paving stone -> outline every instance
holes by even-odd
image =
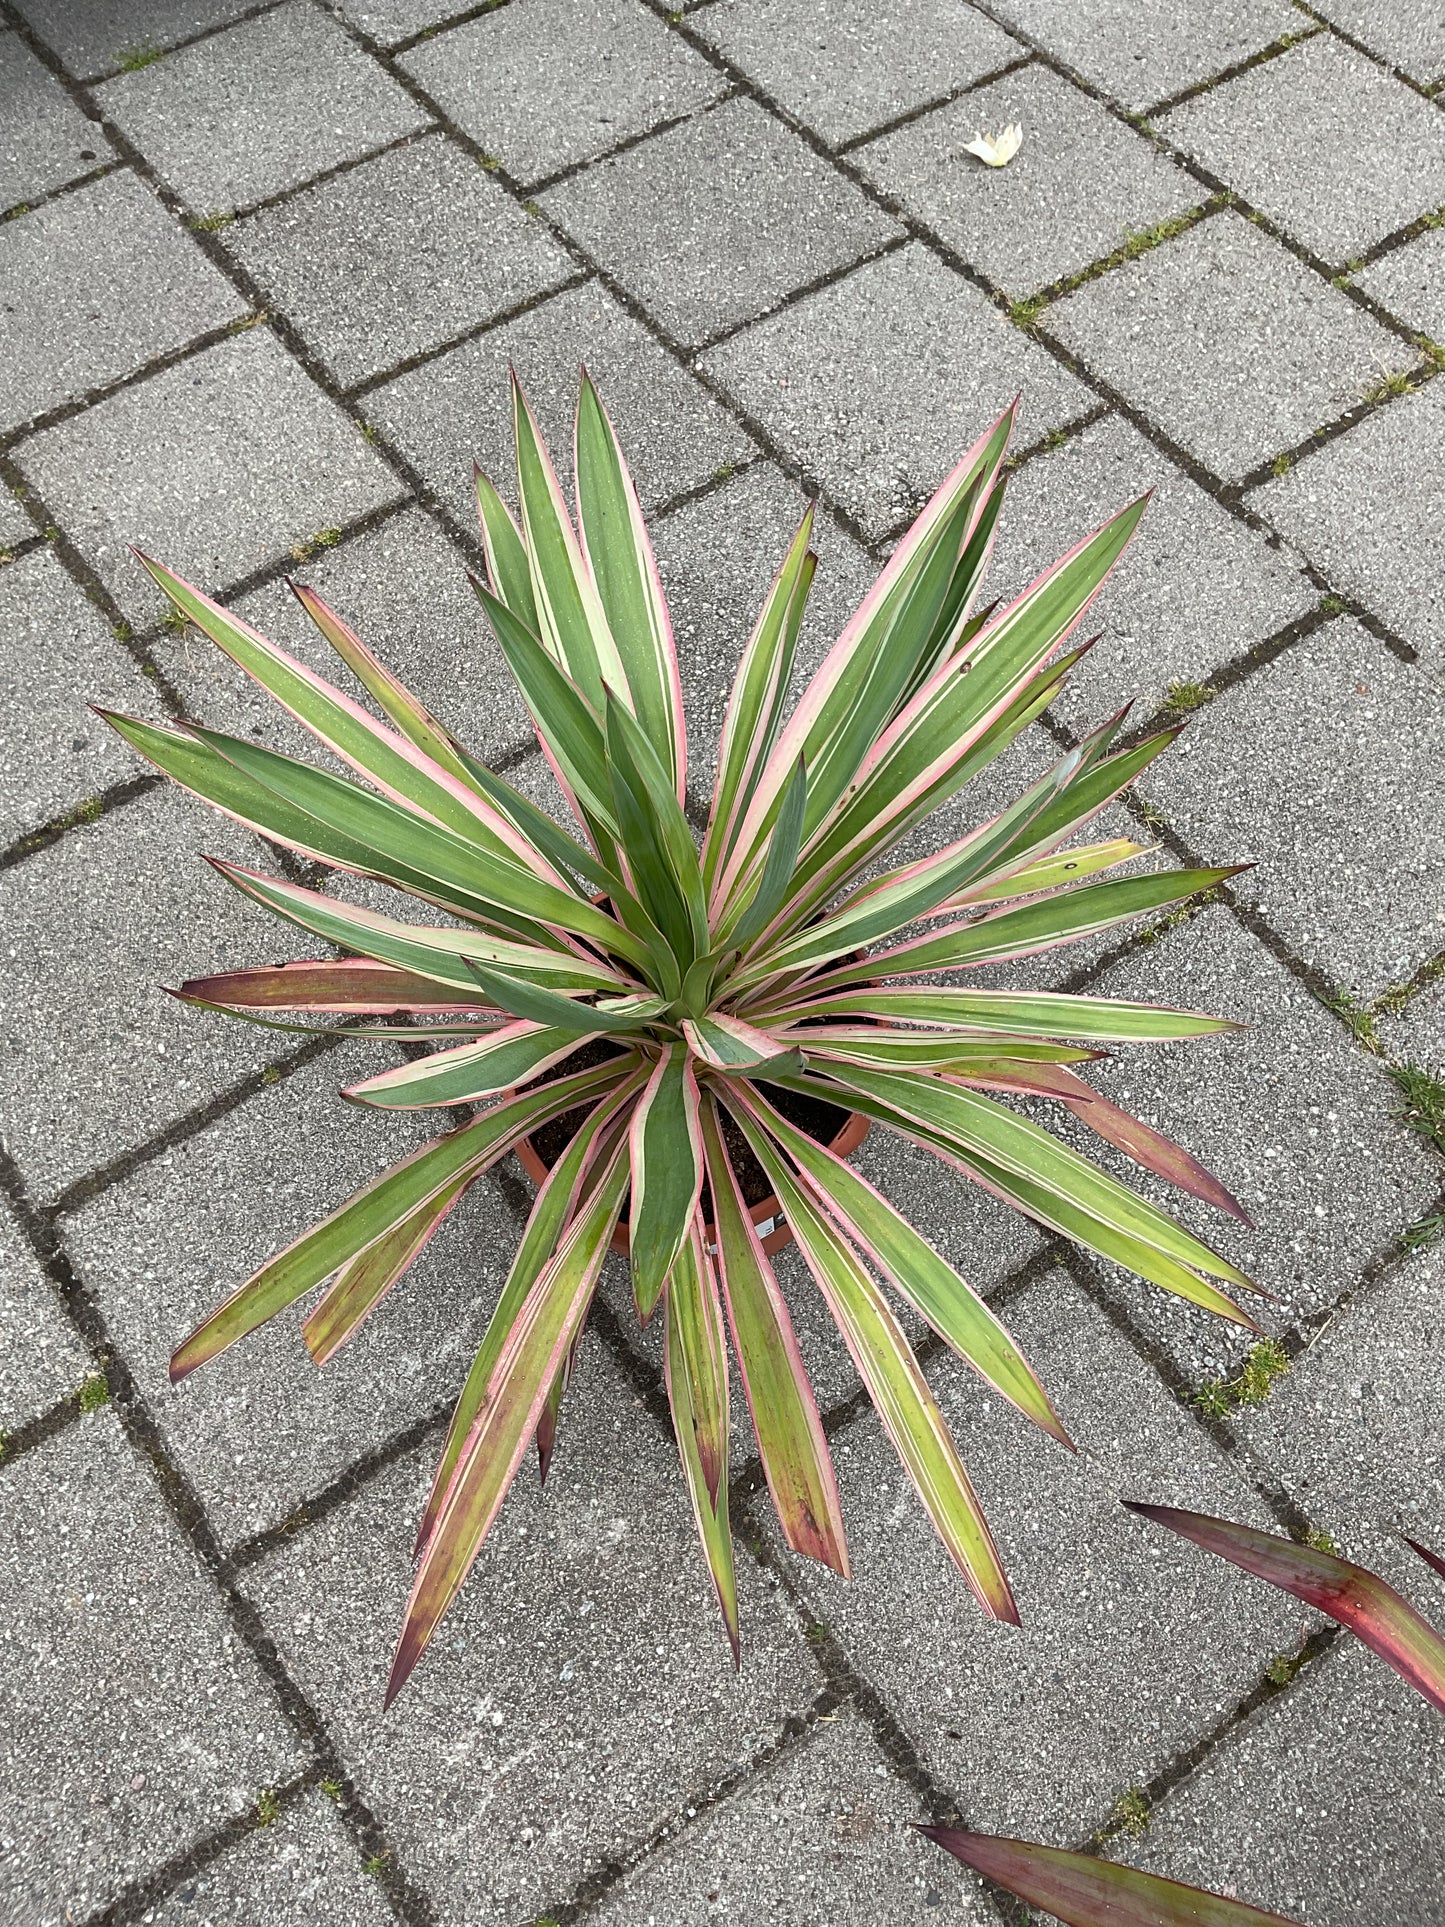
[[[45,193],[114,159],[113,150],[98,125],[85,117],[17,34],[7,31],[0,32],[0,165],[0,211]]]
[[[1100,995],[1145,1000],[1229,1016],[1250,1027],[1238,1033],[1176,1044],[1120,1046],[1111,1062],[1091,1067],[1095,1087],[1189,1149],[1229,1187],[1255,1221],[1252,1230],[1166,1187],[1081,1129],[1075,1141],[1090,1157],[1160,1204],[1278,1297],[1275,1305],[1249,1296],[1248,1308],[1266,1331],[1279,1331],[1334,1304],[1399,1232],[1430,1207],[1441,1180],[1424,1147],[1392,1118],[1400,1097],[1381,1071],[1307,991],[1222,909],[1211,909],[1119,961],[1092,986]],[[1129,1311],[1191,1383],[1235,1371],[1251,1335],[1114,1269],[1109,1274]]]
[[[111,784],[135,775],[135,757],[86,707],[96,702],[155,716],[155,694],[48,547],[27,554],[0,573],[0,844],[8,845],[23,833],[67,813]]]
[[[310,1361],[298,1329],[314,1295],[173,1392],[166,1381],[169,1354],[200,1318],[263,1263],[424,1140],[459,1123],[457,1113],[379,1114],[342,1103],[339,1089],[398,1061],[398,1050],[352,1044],[328,1052],[83,1208],[73,1219],[72,1249],[179,1460],[194,1478],[218,1535],[228,1546],[281,1520],[391,1435],[455,1399],[514,1254],[516,1230],[492,1181],[474,1186],[433,1245],[359,1334],[321,1371]]]
[[[725,79],[658,19],[626,0],[515,0],[512,5],[418,46],[401,62],[461,128],[521,179],[534,180],[598,155],[664,120],[695,110],[724,91]]]
[[[862,0],[827,0],[823,7],[800,0],[764,0],[763,5],[726,0],[701,12],[693,24],[699,33],[791,113],[834,145],[851,140],[975,82],[1022,57],[1023,48],[962,0],[932,0],[911,7],[892,0],[881,6]]]
[[[9,962],[2,1004],[6,1050],[0,1065],[0,1118],[7,1146],[32,1189],[45,1196],[148,1139],[281,1054],[277,1034],[184,1011],[162,989],[185,978],[269,959],[286,948],[275,924],[197,860],[202,850],[261,868],[270,867],[261,845],[191,798],[163,790],[118,808],[6,872],[3,888]]]
[[[689,732],[689,792],[694,803],[704,811],[709,807],[716,773],[716,757],[737,664],[803,513],[804,499],[796,487],[769,464],[759,463],[658,523],[652,532],[662,583],[672,617]],[[814,523],[814,546],[820,560],[798,644],[792,699],[795,703],[871,585],[877,571],[867,555],[823,514]]]
[[[403,485],[365,442],[355,424],[334,407],[266,329],[255,328],[127,389],[24,442],[17,458],[51,511],[134,621],[155,620],[169,604],[127,550],[132,542],[214,594],[327,528],[342,527],[403,495]]]
[[[62,1311],[56,1290],[39,1266],[8,1215],[0,1220],[0,1436],[38,1415],[77,1389],[91,1362]]]
[[[425,113],[323,11],[291,2],[105,84],[96,95],[102,107],[188,205],[203,212],[234,210],[282,191],[427,125]]]
[[[940,1359],[928,1375],[992,1525],[1024,1622],[1016,1629],[986,1621],[945,1553],[876,1422],[863,1418],[833,1440],[854,1574],[851,1585],[783,1554],[815,1610],[902,1722],[930,1772],[948,1789],[968,1825],[992,1831],[1076,1838],[1107,1818],[1119,1793],[1145,1782],[1251,1687],[1264,1661],[1283,1644],[1296,1613],[1239,1574],[1186,1571],[1118,1504],[1120,1494],[1182,1504],[1267,1525],[1255,1496],[1097,1308],[1056,1271],[1008,1307],[1007,1324],[1047,1386],[1080,1451],[1072,1458],[997,1398],[959,1361]],[[1227,1642],[1206,1629],[1227,1624]]]
[[[1429,478],[1436,474],[1445,437],[1445,387],[1433,382],[1378,413],[1251,497],[1251,505],[1307,554],[1333,583],[1358,596],[1374,614],[1420,649],[1437,669],[1445,660],[1445,595],[1430,559],[1438,525],[1437,500]]]
[[[1248,529],[1187,478],[1121,416],[1091,423],[1061,448],[1034,458],[1011,480],[988,585],[988,595],[1015,595],[1082,537],[1147,489],[1152,497],[1128,550],[1085,619],[1084,632],[1102,637],[1061,693],[1052,710],[1078,731],[1098,723],[1125,701],[1135,701],[1134,719],[1141,723],[1164,702],[1171,682],[1208,683],[1211,674],[1306,612],[1317,600],[1297,557]]]
[[[1398,1017],[1382,1020],[1381,1029],[1391,1056],[1397,1060],[1416,1064],[1445,1081],[1445,982],[1438,978],[1429,987],[1418,994]]]
[[[795,1623],[745,1554],[739,1558],[743,1669],[734,1674],[671,1445],[646,1418],[617,1370],[590,1338],[562,1414],[557,1455],[544,1496],[525,1465],[457,1605],[397,1705],[380,1714],[382,1688],[410,1579],[414,1525],[431,1477],[435,1441],[370,1481],[351,1503],[293,1541],[245,1583],[292,1670],[322,1712],[366,1800],[379,1815],[401,1863],[428,1891],[440,1923],[524,1922],[568,1894],[585,1873],[629,1850],[776,1739],[784,1717],[809,1705],[820,1684]]]
[[[1354,283],[1409,327],[1434,339],[1445,336],[1445,228],[1430,228],[1408,244],[1385,255],[1354,277]]]
[[[291,1776],[303,1764],[265,1683],[236,1641],[215,1592],[165,1510],[154,1482],[127,1445],[109,1410],[77,1425],[6,1470],[7,1500],[0,1521],[8,1605],[0,1633],[0,1731],[6,1735],[0,1760],[6,1819],[0,1855],[13,1921],[55,1927],[98,1910],[126,1883],[157,1869],[201,1835],[252,1806],[258,1790]]]
[[[1438,1246],[1419,1251],[1346,1308],[1295,1363],[1262,1407],[1241,1410],[1234,1427],[1316,1524],[1332,1533],[1344,1555],[1376,1571],[1430,1612],[1437,1603],[1428,1569],[1402,1541],[1405,1534],[1439,1550],[1445,1540],[1445,1302],[1445,1255]]]
[[[706,356],[704,364],[781,445],[874,536],[881,536],[913,515],[990,420],[1022,388],[1026,394],[1025,436],[1031,441],[1092,408],[1094,397],[1007,321],[985,296],[916,245],[873,263],[734,338]]]
[[[459,12],[454,0],[344,0],[336,9],[339,16],[383,44],[393,46],[414,34],[422,32],[454,17]]]
[[[469,532],[478,524],[471,465],[474,459],[513,498],[515,466],[507,366],[514,363],[563,476],[568,476],[580,364],[584,359],[612,416],[646,512],[755,451],[753,444],[711,398],[594,282],[563,293],[495,330],[382,387],[366,398],[366,413],[416,468]]]
[[[38,533],[17,496],[8,489],[0,488],[0,544],[9,547],[34,537]],[[8,562],[0,566],[9,566]]]
[[[115,71],[132,60],[144,60],[177,43],[226,25],[248,10],[255,0],[129,0],[122,10],[111,0],[17,0],[17,9],[77,79],[90,79]]]
[[[997,17],[1044,46],[1127,109],[1139,112],[1251,56],[1283,35],[1300,31],[1300,15],[1283,0],[1218,0],[1204,9],[1186,0],[1150,0],[1143,6],[1132,0],[1096,0],[1086,8],[1071,0],[998,0]]]
[[[940,1907],[957,1927],[978,1927],[993,1917],[978,1888],[956,1862],[913,1832],[908,1821],[918,1817],[918,1801],[893,1775],[868,1729],[851,1709],[844,1709],[834,1723],[820,1724],[734,1800],[697,1820],[678,1840],[617,1885],[594,1915],[600,1927],[706,1927],[720,1918],[774,1923],[774,1927],[805,1927],[822,1920],[853,1921],[862,1914],[897,1927],[936,1922]]]
[[[1380,1927],[1440,1927],[1445,1920],[1445,1840],[1438,1821],[1445,1780],[1438,1714],[1367,1650],[1347,1637],[1325,1662],[1311,1669],[1286,1699],[1266,1706],[1233,1743],[1218,1752],[1155,1819],[1129,1857],[1160,1872],[1323,1927],[1351,1927],[1365,1917]]]
[[[252,1833],[198,1873],[188,1874],[147,1916],[153,1927],[318,1927],[318,1923],[334,1923],[337,1927],[382,1927],[394,1918],[377,1880],[366,1876],[332,1804],[324,1794],[311,1790],[266,1828]]]
[[[901,228],[754,101],[736,98],[565,182],[542,197],[544,206],[581,245],[615,275],[677,339],[692,345],[767,311],[796,289],[837,271],[901,234]]]
[[[1163,430],[1224,481],[1237,480],[1276,452],[1288,449],[1365,397],[1389,370],[1410,366],[1413,353],[1241,215],[1229,210],[1093,282],[1046,310],[1044,326]]]
[[[345,388],[430,349],[574,275],[573,263],[472,158],[442,140],[425,140],[394,151],[237,224],[227,235],[228,246]]]
[[[134,175],[121,171],[5,224],[0,233],[0,276],[9,291],[0,313],[0,355],[9,373],[0,426],[11,427],[134,372],[148,361],[246,313],[244,302]],[[117,302],[113,289],[123,283],[127,298]]]
[[[1327,624],[1198,713],[1171,755],[1141,780],[1141,787],[1194,849],[1260,865],[1231,886],[1242,901],[1256,906],[1295,953],[1366,997],[1407,978],[1445,944],[1445,798],[1438,763],[1440,691],[1418,668],[1405,664],[1350,619]]]
[[[1340,264],[1445,201],[1445,128],[1436,107],[1330,34],[1319,34],[1294,49],[1188,101],[1159,122],[1162,133],[1326,261]]]
[[[1422,83],[1429,83],[1445,73],[1445,12],[1436,1],[1417,7],[1400,7],[1391,0],[1328,0],[1311,11],[1360,40],[1372,51]]]
[[[1150,229],[1202,202],[1205,192],[1142,137],[1077,88],[1040,65],[1018,70],[871,143],[853,157],[866,173],[995,284],[1018,296],[1081,270],[1119,247],[1131,233]],[[1007,169],[991,169],[965,152],[968,142],[981,130],[995,130],[1017,121],[1024,128],[1024,145]]]
[[[420,509],[406,509],[373,530],[296,566],[294,580],[312,585],[471,751],[490,761],[532,740],[531,720],[466,577],[467,561]],[[318,741],[202,635],[191,629],[155,644],[157,662],[182,693],[188,710],[210,726],[249,736],[312,761],[326,760]],[[360,701],[371,702],[310,621],[285,582],[275,582],[238,599],[233,607],[245,620]]]

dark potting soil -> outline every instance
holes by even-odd
[[[759,1089],[787,1120],[816,1141],[827,1146],[838,1136],[851,1115],[846,1109],[810,1095],[789,1090],[759,1081]],[[745,1201],[750,1208],[772,1197],[772,1186],[734,1119],[724,1110],[721,1118],[723,1137]],[[590,1105],[567,1111],[539,1127],[530,1136],[538,1156],[549,1171],[555,1165],[590,1112]],[[591,1068],[623,1053],[620,1047],[596,1038],[520,1089],[527,1089]],[[711,1222],[711,1194],[705,1181],[700,1199],[705,1222]]]

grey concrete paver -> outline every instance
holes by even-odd
[[[1290,448],[1364,398],[1388,372],[1410,367],[1414,353],[1238,213],[1226,211],[1119,269],[1087,284],[1046,311],[1043,326],[1223,481],[1237,480],[1279,451]]]
[[[992,1915],[960,1865],[912,1832],[907,1822],[920,1817],[915,1799],[896,1779],[857,1714],[847,1709],[814,1729],[739,1797],[702,1817],[658,1857],[618,1884],[594,1915],[602,1927],[708,1927],[719,1918],[765,1921],[784,1927],[867,1917],[901,1927],[947,1919],[962,1927],[977,1927]]]
[[[0,30],[0,210],[7,210],[52,190],[114,159],[114,151],[98,125],[86,118],[16,32]]]
[[[569,478],[579,368],[584,358],[616,427],[644,508],[650,514],[660,503],[706,481],[715,472],[755,453],[754,445],[703,388],[650,338],[595,281],[555,296],[529,312],[372,392],[364,402],[367,418],[383,430],[469,531],[478,525],[471,464],[475,460],[511,500],[516,496],[508,370],[514,364],[562,475]]]
[[[333,405],[264,328],[255,328],[186,360],[27,440],[18,455],[23,470],[124,609],[137,622],[157,619],[170,605],[128,551],[133,543],[213,594],[329,528],[344,526],[404,495],[404,485],[364,440],[358,427]]]
[[[1081,1129],[1074,1140],[1091,1157],[1161,1205],[1276,1296],[1277,1304],[1235,1292],[1266,1331],[1277,1331],[1330,1307],[1432,1202],[1440,1183],[1438,1168],[1419,1142],[1393,1120],[1400,1098],[1380,1067],[1354,1045],[1336,1020],[1222,909],[1212,908],[1115,964],[1094,985],[1100,995],[1148,1000],[1224,1015],[1249,1027],[1240,1032],[1181,1044],[1121,1047],[1109,1062],[1091,1067],[1090,1081],[1107,1096],[1182,1143],[1227,1185],[1255,1221],[1248,1228],[1164,1185]],[[1112,1275],[1127,1309],[1191,1383],[1235,1371],[1251,1335],[1117,1270]]]
[[[997,0],[993,9],[1003,22],[1035,40],[1129,111],[1141,111],[1261,51],[1281,36],[1301,32],[1300,14],[1282,0],[1218,0],[1204,9],[1184,0],[1096,0],[1086,8],[1071,0]]]
[[[377,1880],[368,1877],[327,1795],[310,1790],[270,1825],[254,1832],[199,1872],[187,1874],[164,1901],[148,1913],[152,1927],[382,1927],[394,1918]]]
[[[194,1555],[168,1516],[152,1478],[128,1446],[111,1410],[80,1423],[5,1469],[6,1503],[0,1510],[0,1548],[8,1605],[0,1631],[1,1779],[6,1817],[0,1852],[9,1921],[57,1927],[101,1909],[125,1882],[157,1869],[201,1833],[250,1808],[258,1792],[299,1770],[299,1750]]]
[[[0,233],[0,275],[8,294],[0,314],[0,359],[8,371],[0,427],[13,429],[30,417],[81,399],[89,391],[134,373],[150,360],[246,314],[246,304],[133,174],[117,172],[5,224]],[[128,298],[117,303],[113,291],[117,282],[125,285]]]
[[[87,706],[97,703],[154,716],[157,708],[154,691],[48,548],[29,552],[0,573],[0,844],[8,845],[24,833],[64,815],[135,772],[135,758]]]
[[[1026,395],[1023,435],[1031,440],[1090,411],[1096,398],[1007,322],[986,297],[916,244],[871,264],[731,339],[705,357],[704,365],[761,425],[876,538],[916,513],[965,449],[1021,388]]]
[[[603,153],[664,120],[692,112],[718,96],[727,84],[719,73],[642,6],[619,0],[515,0],[512,4],[423,43],[403,58],[403,64],[462,130],[522,180],[535,180]]]
[[[949,1790],[968,1826],[1032,1837],[1084,1832],[1107,1817],[1119,1792],[1146,1780],[1245,1691],[1295,1620],[1295,1613],[1225,1572],[1178,1578],[1160,1549],[1118,1503],[1120,1495],[1180,1503],[1268,1524],[1253,1495],[1100,1312],[1059,1272],[1050,1272],[1007,1310],[1006,1324],[1042,1378],[1080,1450],[1073,1458],[1006,1406],[958,1361],[940,1359],[928,1374],[993,1529],[1024,1623],[1014,1628],[986,1621],[949,1560],[874,1419],[862,1418],[833,1440],[854,1575],[850,1584],[784,1554],[813,1607],[901,1719],[932,1775]],[[1228,1643],[1200,1636],[1217,1611],[1231,1628]]]
[[[322,10],[290,0],[287,4],[120,77],[97,89],[98,103],[189,207],[204,215],[247,206],[426,126],[427,117],[395,82],[370,61]]]
[[[1445,794],[1439,775],[1440,690],[1419,668],[1402,662],[1359,625],[1345,618],[1325,625],[1199,712],[1171,753],[1141,779],[1141,788],[1196,850],[1219,853],[1260,866],[1232,883],[1237,897],[1259,909],[1299,956],[1366,998],[1405,979],[1445,945]]]
[[[753,100],[734,99],[559,185],[541,198],[548,212],[662,322],[679,341],[693,345],[766,311],[796,289],[838,271],[901,235],[902,229]]]
[[[692,26],[714,47],[789,112],[834,145],[853,140],[905,114],[971,85],[1024,56],[1022,47],[963,0],[928,0],[925,5],[870,4],[868,0],[828,0],[821,6],[808,0],[724,0],[701,11]]]
[[[1445,1296],[1445,1255],[1438,1246],[1414,1253],[1378,1285],[1363,1293],[1320,1333],[1261,1407],[1241,1411],[1235,1425],[1248,1446],[1279,1478],[1313,1523],[1331,1533],[1344,1556],[1375,1570],[1431,1614],[1439,1601],[1429,1570],[1402,1542],[1405,1534],[1445,1553]]]
[[[299,1328],[317,1293],[171,1391],[166,1368],[171,1352],[202,1317],[264,1263],[426,1139],[461,1122],[461,1113],[385,1114],[343,1104],[339,1089],[401,1060],[398,1049],[352,1043],[335,1048],[83,1208],[72,1220],[73,1251],[180,1462],[193,1479],[226,1546],[279,1523],[366,1453],[458,1392],[512,1258],[516,1232],[493,1183],[483,1180],[469,1192],[426,1253],[334,1359],[318,1369],[305,1349]],[[214,1017],[231,1033],[245,1027]]]
[[[7,489],[0,488],[0,545],[13,560],[13,546],[34,537],[38,532],[22,505],[20,497]],[[10,566],[8,561],[0,566]]]
[[[1440,1927],[1445,1920],[1445,1860],[1439,1818],[1445,1775],[1438,1714],[1366,1649],[1347,1638],[1325,1663],[1311,1669],[1286,1699],[1267,1707],[1170,1802],[1129,1856],[1154,1870],[1323,1927],[1354,1927],[1364,1906],[1380,1927]],[[1209,1621],[1227,1638],[1232,1630],[1223,1606]],[[1179,1548],[1202,1564],[1207,1555]]]
[[[1038,64],[1016,71],[865,146],[852,156],[868,175],[995,284],[1020,296],[1083,269],[1121,246],[1130,234],[1147,230],[1202,203],[1206,192],[1141,136],[1067,81]],[[1016,121],[1024,130],[1023,146],[1007,168],[991,169],[966,152],[967,143],[980,131],[995,131]]]
[[[394,46],[416,34],[425,32],[454,17],[459,10],[452,0],[342,0],[335,10],[340,17],[384,46]]]
[[[1159,131],[1326,261],[1342,263],[1445,201],[1445,120],[1422,96],[1331,35],[1322,34],[1188,101],[1161,119]]]
[[[531,720],[467,578],[468,562],[422,511],[410,507],[364,534],[296,564],[290,578],[314,587],[361,638],[472,752],[489,761],[532,741]],[[156,659],[182,695],[188,712],[211,727],[246,735],[314,762],[327,761],[319,742],[209,640],[190,628],[178,636],[165,635],[153,648]],[[240,597],[233,606],[244,620],[362,703],[371,701],[311,622],[284,580]]]
[[[1085,622],[1086,633],[1101,632],[1101,639],[1061,692],[1052,711],[1078,731],[1097,724],[1127,700],[1137,703],[1130,724],[1142,722],[1166,701],[1171,683],[1209,684],[1210,675],[1305,613],[1317,600],[1297,556],[1250,530],[1186,477],[1125,419],[1115,415],[1089,425],[1060,448],[1032,459],[1011,481],[989,579],[989,594],[1017,595],[1041,571],[1129,501],[1153,491],[1137,532]]]
[[[1409,243],[1382,256],[1354,277],[1354,283],[1410,328],[1436,340],[1445,335],[1445,227],[1430,228]]]
[[[409,1582],[415,1521],[431,1476],[435,1442],[373,1480],[351,1502],[245,1579],[269,1631],[329,1724],[348,1766],[406,1866],[427,1885],[440,1923],[525,1922],[566,1896],[586,1872],[628,1850],[779,1736],[784,1718],[809,1706],[820,1684],[796,1624],[745,1555],[738,1562],[743,1645],[742,1675],[734,1675],[670,1441],[656,1431],[605,1354],[589,1339],[561,1415],[556,1459],[544,1494],[526,1463],[462,1594],[403,1696],[382,1716],[380,1695]]]
[[[1429,84],[1445,73],[1445,15],[1435,3],[1416,7],[1398,7],[1393,0],[1324,0],[1312,10],[1343,32],[1352,35],[1387,63],[1393,64],[1419,82]]]
[[[0,1436],[40,1414],[77,1390],[91,1362],[62,1310],[58,1294],[8,1216],[0,1218]]]
[[[344,388],[457,336],[574,275],[573,263],[472,158],[441,140],[424,140],[391,152],[250,218],[227,231],[227,245]]]
[[[17,10],[64,63],[74,78],[89,81],[137,61],[142,63],[175,44],[229,24],[254,6],[254,0],[129,0],[122,10],[111,0],[18,0]]]
[[[1416,394],[1404,397],[1253,495],[1250,501],[1266,520],[1311,557],[1321,571],[1422,652],[1436,668],[1445,660],[1445,603],[1438,571],[1430,561],[1438,508],[1429,480],[1437,471],[1445,428],[1445,385],[1432,381]]]
[[[278,1055],[278,1034],[196,1017],[163,993],[184,978],[269,959],[279,943],[275,925],[198,860],[203,850],[258,868],[269,868],[263,847],[192,798],[162,791],[116,809],[5,873],[3,888],[9,965],[0,1002],[6,1046],[0,1077],[0,1129],[27,1182],[43,1198],[160,1132],[178,1116],[209,1101]]]

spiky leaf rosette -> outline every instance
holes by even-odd
[[[614,1229],[626,1213],[638,1314],[664,1318],[666,1378],[684,1476],[735,1654],[738,1618],[728,1521],[729,1337],[783,1533],[792,1548],[848,1571],[834,1470],[786,1305],[745,1201],[761,1167],[934,1525],[986,1613],[1016,1618],[1007,1580],[957,1449],[882,1285],[892,1286],[990,1386],[1064,1444],[1068,1439],[1035,1375],[982,1299],[864,1179],[798,1125],[800,1098],[858,1112],[918,1145],[1047,1227],[1185,1297],[1248,1324],[1221,1287],[1249,1281],[1185,1229],[1008,1103],[1016,1095],[1060,1105],[1149,1170],[1240,1216],[1231,1198],[1188,1154],[1093,1092],[1077,1070],[1111,1040],[1192,1038],[1231,1026],[1199,1013],[1077,996],[971,988],[959,973],[1060,945],[1191,898],[1229,870],[1106,875],[1142,852],[1131,842],[1070,840],[1162,751],[1171,732],[1119,749],[1120,715],[1094,732],[1003,812],[927,859],[886,868],[886,854],[1039,717],[1082,652],[1071,640],[1140,517],[1142,501],[1121,511],[1005,607],[974,613],[1002,500],[1011,408],[957,465],[902,542],[789,716],[787,696],[814,563],[809,508],[766,597],[733,686],[701,849],[685,817],[686,741],[672,628],[636,495],[602,404],[584,371],[577,414],[575,524],[525,398],[514,388],[519,519],[476,477],[488,579],[475,587],[575,821],[564,829],[466,750],[309,588],[295,593],[375,707],[343,693],[157,563],[140,558],[172,601],[322,743],[329,769],[197,725],[109,719],[158,768],[242,824],[316,862],[387,883],[438,914],[407,921],[226,862],[220,874],[335,955],[186,983],[182,998],[286,1029],[347,1025],[428,1048],[345,1095],[384,1108],[468,1107],[466,1121],[420,1148],[263,1266],[185,1340],[171,1362],[177,1380],[304,1295],[325,1286],[302,1331],[318,1361],[349,1340],[478,1176],[551,1119],[583,1119],[544,1184],[453,1420],[420,1529],[417,1570],[388,1692],[404,1682],[464,1580],[533,1437],[546,1464],[568,1375]]]

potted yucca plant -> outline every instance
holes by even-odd
[[[478,1176],[529,1139],[541,1185],[503,1293],[459,1401],[417,1537],[419,1563],[387,1695],[404,1682],[464,1580],[533,1437],[545,1455],[605,1253],[625,1221],[638,1317],[664,1319],[666,1379],[685,1478],[735,1656],[738,1615],[728,1515],[729,1338],[788,1545],[848,1572],[838,1493],[818,1411],[746,1191],[760,1177],[812,1271],[931,1520],[987,1613],[1016,1619],[1007,1580],[956,1448],[879,1280],[889,1283],[996,1391],[1067,1445],[1049,1398],[993,1313],[901,1215],[839,1156],[838,1123],[853,1114],[900,1133],[1047,1226],[1197,1303],[1249,1323],[1215,1282],[1248,1284],[1236,1267],[999,1097],[1055,1101],[1148,1168],[1241,1217],[1230,1196],[1187,1154],[1092,1091],[1077,1070],[1104,1040],[1186,1038],[1231,1027],[1218,1018],[1131,1003],[942,983],[978,964],[1020,957],[1187,899],[1232,872],[1216,869],[1098,878],[1141,852],[1128,840],[1062,847],[1161,752],[1173,732],[1117,749],[1122,712],[1090,735],[1002,813],[926,860],[879,871],[879,859],[1038,718],[1084,651],[1069,640],[1138,521],[1142,501],[1120,512],[1004,609],[975,610],[1000,508],[1011,408],[961,461],[910,530],[789,717],[787,696],[813,567],[809,508],[769,591],[736,675],[701,847],[685,816],[686,740],[670,623],[637,499],[605,411],[584,372],[576,418],[576,526],[524,396],[514,393],[519,521],[486,478],[476,478],[489,581],[474,585],[575,820],[564,829],[460,745],[309,588],[295,593],[377,710],[339,691],[157,563],[140,558],[175,606],[281,702],[359,781],[199,726],[108,717],[140,754],[188,789],[278,844],[419,899],[427,919],[406,921],[220,861],[225,879],[336,954],[188,983],[181,997],[258,1021],[289,1010],[426,1049],[345,1093],[364,1106],[466,1108],[465,1120],[390,1169],[241,1285],[174,1353],[176,1381],[320,1285],[302,1334],[318,1362],[351,1337]]]

